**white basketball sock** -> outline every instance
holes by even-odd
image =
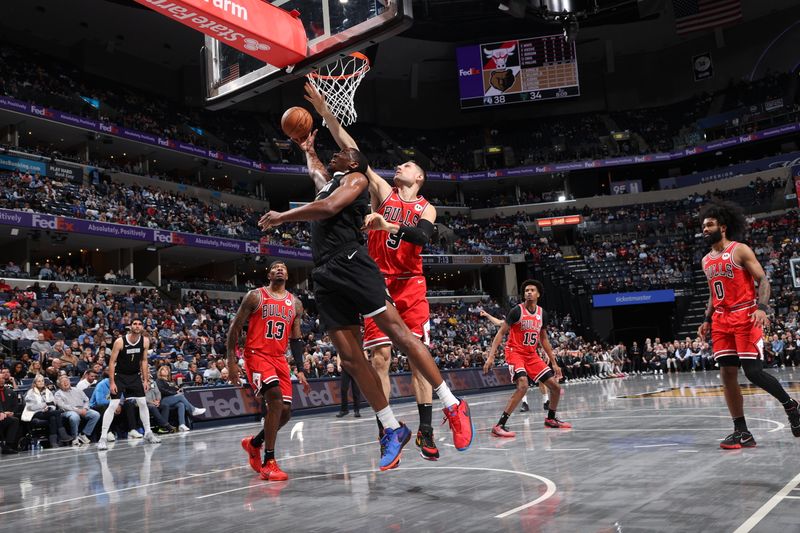
[[[383,409],[377,412],[376,414],[384,428],[398,429],[400,427],[400,423],[396,419],[390,406],[388,406]]]
[[[450,390],[445,381],[443,381],[439,386],[435,387],[434,391],[439,399],[443,402],[445,408],[448,408],[459,403],[459,401],[453,394]]]

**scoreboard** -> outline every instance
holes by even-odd
[[[575,45],[560,35],[555,35],[459,47],[456,49],[461,108],[465,109],[578,96],[580,93]]]

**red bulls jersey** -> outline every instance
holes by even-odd
[[[369,231],[368,236],[368,253],[376,262],[383,275],[398,276],[423,275],[421,255],[422,247],[400,239],[397,235],[393,235],[385,231]],[[420,220],[422,214],[429,204],[427,200],[419,195],[414,201],[406,202],[400,198],[397,188],[392,188],[392,191],[377,210],[388,222],[405,226],[416,226]]]
[[[291,329],[295,316],[295,300],[293,295],[287,292],[283,298],[275,298],[264,286],[258,289],[261,300],[258,308],[250,315],[245,346],[245,356],[257,355],[278,357],[286,354]]]
[[[538,304],[534,313],[529,312],[523,303],[514,308],[508,315],[507,322],[510,328],[506,345],[506,351],[511,350],[516,353],[520,353],[533,355],[537,353],[537,349],[539,344],[539,339],[544,322],[543,311]]]
[[[735,263],[733,259],[733,253],[739,243],[732,241],[721,253],[711,252],[702,259],[702,267],[708,281],[714,307],[720,309],[742,308],[755,304],[756,294],[754,281],[750,273],[741,266]]]

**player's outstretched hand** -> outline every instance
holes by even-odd
[[[308,395],[311,391],[311,388],[304,374],[305,373],[301,371],[297,371],[296,374],[299,383],[302,384],[304,392]]]
[[[709,332],[710,328],[710,324],[706,322],[703,322],[698,328],[697,333],[701,340],[705,340]]]
[[[281,223],[279,218],[281,213],[274,211],[269,211],[261,217],[258,224],[261,230],[265,231],[273,227],[280,225]]]
[[[306,82],[304,88],[306,95],[304,96],[305,100],[312,104],[317,113],[321,115],[329,111],[329,110],[324,97],[310,82]]]
[[[380,213],[370,213],[365,217],[364,224],[362,230],[370,231],[377,230],[383,230],[388,231],[389,227],[388,223]]]
[[[751,317],[751,321],[757,326],[762,328],[766,328],[769,324],[769,319],[765,311],[759,309],[755,311]]]
[[[486,359],[486,360],[483,367],[484,375],[488,375],[490,370],[493,367],[494,359],[490,357]]]
[[[314,153],[315,149],[314,145],[316,136],[318,132],[318,129],[314,129],[304,140],[293,138],[291,139],[305,152],[310,153]]]

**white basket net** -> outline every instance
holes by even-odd
[[[370,69],[369,59],[361,53],[354,53],[323,66],[318,71],[307,74],[309,81],[325,98],[328,107],[332,113],[340,122],[344,126],[349,126],[357,120],[357,113],[354,106],[354,95],[363,78]],[[326,125],[323,119],[323,125]]]

